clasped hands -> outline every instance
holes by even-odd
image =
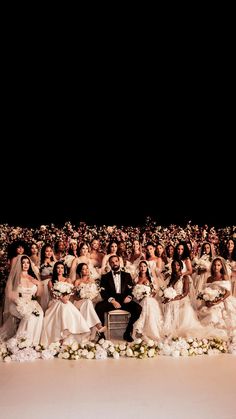
[[[116,301],[114,298],[111,302],[114,307],[114,308],[118,309],[121,308],[121,304],[117,301]],[[125,298],[123,302],[125,304],[129,303],[132,299],[132,298],[128,296],[126,297]]]

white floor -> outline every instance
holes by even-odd
[[[17,419],[80,418],[112,419],[123,418],[137,419],[141,418],[176,419],[231,419],[236,418],[236,357],[232,355],[220,355],[218,356],[204,356],[184,358],[159,357],[145,360],[131,359],[84,360],[72,361],[55,359],[48,361],[38,360],[31,363],[0,363],[0,419]]]

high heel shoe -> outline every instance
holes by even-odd
[[[107,329],[107,327],[105,326],[100,327],[102,328],[97,328],[96,326],[97,332],[98,333],[101,334],[99,333],[104,333]]]

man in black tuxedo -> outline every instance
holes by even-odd
[[[140,315],[143,308],[137,303],[133,301],[132,295],[132,291],[133,285],[131,276],[128,272],[120,271],[120,261],[118,256],[112,255],[109,259],[109,263],[112,270],[106,274],[102,276],[100,285],[101,287],[101,294],[103,301],[97,303],[95,308],[98,315],[103,326],[104,324],[104,316],[105,312],[116,309],[122,309],[127,311],[131,314],[128,325],[124,334],[124,340],[131,342],[133,341],[131,334],[133,330],[133,325]]]

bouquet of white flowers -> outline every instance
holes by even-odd
[[[20,318],[29,317],[33,314],[36,316],[40,316],[40,313],[37,307],[37,301],[22,297],[19,297],[16,301],[16,308]]]
[[[177,295],[177,294],[176,290],[173,287],[169,286],[171,287],[167,287],[165,288],[161,287],[161,289],[159,293],[159,296],[161,296],[163,300],[167,299],[170,300],[174,299]],[[161,293],[163,295],[160,295]]]
[[[77,288],[77,292],[78,296],[82,299],[90,299],[92,300],[98,296],[99,292],[99,290],[96,284],[94,283],[81,283]]]
[[[66,282],[62,282],[58,281],[53,285],[52,292],[53,296],[57,299],[63,296],[69,295],[67,296],[69,296],[73,294],[73,291],[74,285]]]
[[[137,300],[142,300],[143,298],[151,295],[151,287],[148,285],[141,284],[137,284],[133,289],[132,293]]]
[[[205,301],[206,302],[210,301],[211,302],[215,302],[219,300],[220,298],[224,296],[224,294],[226,293],[219,289],[214,289],[210,287],[206,287],[203,292],[200,292],[197,297],[197,298]]]
[[[208,270],[210,266],[211,262],[210,257],[209,255],[202,255],[201,258],[194,258],[193,261],[193,266],[199,275],[204,272]]]

